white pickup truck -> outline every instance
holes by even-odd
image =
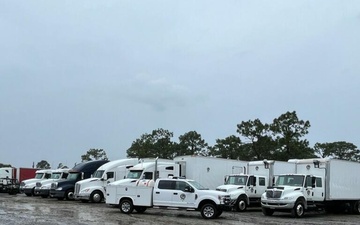
[[[113,185],[110,183],[107,187],[106,191],[107,195],[106,199],[106,203],[112,205],[119,205],[121,213],[130,214],[135,209],[138,213],[142,213],[148,208],[154,207],[163,208],[192,209],[201,212],[202,217],[205,219],[212,219],[220,216],[224,209],[230,208],[230,196],[224,192],[213,190],[209,190],[203,187],[196,181],[187,179],[167,178],[160,178],[155,181],[154,185],[147,186],[141,185],[137,186],[123,185]]]

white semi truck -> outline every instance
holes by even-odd
[[[178,209],[190,209],[200,211],[203,218],[208,219],[216,218],[220,216],[224,209],[230,203],[230,196],[223,192],[206,189],[197,182],[193,180],[183,179],[159,178],[151,185],[146,186],[120,185],[114,186],[116,185],[109,184],[107,190],[108,198],[107,196],[106,203],[114,205],[119,205],[121,213],[131,214],[134,209],[139,213],[142,213],[148,208],[152,207]]]
[[[129,168],[130,168],[139,163],[139,159],[135,158],[130,158],[126,159],[121,159],[109,162],[99,167],[91,178],[86,179],[76,182],[74,196],[75,200],[80,200],[83,202],[88,202],[99,203],[103,201],[106,194],[105,189],[107,184],[119,180],[124,179]]]
[[[220,158],[199,156],[188,155],[186,156],[181,156],[175,157],[173,161],[178,165],[176,175],[177,176],[195,180],[202,184],[203,186],[208,188],[214,191],[219,185],[223,184],[225,175],[228,174],[234,174],[247,173],[246,169],[247,167],[247,161],[236,160]]]
[[[357,174],[360,169],[360,163],[326,158],[324,159],[316,158],[318,159],[288,160],[295,164],[295,173],[279,175],[274,186],[268,188],[261,198],[261,203],[263,214],[270,217],[276,211],[280,211],[291,212],[294,217],[302,217],[306,210],[317,210],[324,209],[327,211],[336,211],[345,207],[355,214],[360,214],[360,176]]]
[[[30,179],[25,180],[20,183],[20,192],[26,193],[24,194],[28,196],[32,196],[36,193],[34,193],[36,184],[36,182],[50,178],[53,170],[49,169],[46,169],[42,170],[37,170],[35,173],[35,177]]]
[[[66,168],[68,169],[57,169],[53,170],[49,179],[47,179],[41,180],[36,182],[36,185],[34,191],[34,195],[39,196],[43,197],[41,198],[45,198],[49,197],[51,187],[51,183],[62,180],[64,180],[67,178],[70,169]]]
[[[291,173],[295,172],[295,167],[293,163],[279,161],[269,160],[265,160],[261,161],[252,161],[247,163],[247,174],[242,173],[238,174],[231,174],[225,176],[225,181],[223,185],[217,187],[216,190],[223,191],[229,194],[231,198],[231,204],[236,211],[241,212],[245,211],[250,206],[260,206],[261,199],[261,195],[264,193],[268,186],[273,186],[275,175],[285,173]]]

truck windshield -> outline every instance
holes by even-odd
[[[77,179],[80,175],[80,173],[76,172],[71,172],[73,173],[69,173],[67,179],[68,180],[77,180]]]
[[[95,172],[93,176],[95,178],[102,178],[103,174],[104,174],[104,170],[99,170],[95,171]]]
[[[246,176],[229,176],[227,180],[226,180],[224,184],[227,185],[246,185],[246,182],[248,177]]]
[[[209,189],[202,186],[202,185],[195,181],[188,181],[193,187],[199,190],[207,190]]]
[[[57,173],[52,173],[50,179],[60,179],[61,175],[61,173],[59,172],[55,172]]]
[[[140,178],[143,171],[144,170],[130,170],[127,175],[126,178],[134,179],[138,179]]]
[[[302,175],[280,175],[276,181],[276,186],[296,186],[300,187],[303,186],[304,180],[304,176]]]
[[[42,179],[44,174],[45,173],[36,173],[35,178],[36,179]]]

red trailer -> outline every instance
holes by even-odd
[[[35,172],[39,169],[35,168],[17,168],[19,169],[15,169],[16,177],[19,181],[20,183],[24,180],[30,179],[35,177]]]

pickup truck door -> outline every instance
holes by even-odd
[[[157,187],[154,187],[153,196],[153,205],[156,206],[172,206],[172,197],[174,194],[176,181],[170,180],[160,180]]]
[[[184,181],[180,181],[176,181],[175,191],[174,189],[173,193],[172,200],[173,207],[177,207],[194,208],[196,199],[195,189],[191,187],[191,185]]]

